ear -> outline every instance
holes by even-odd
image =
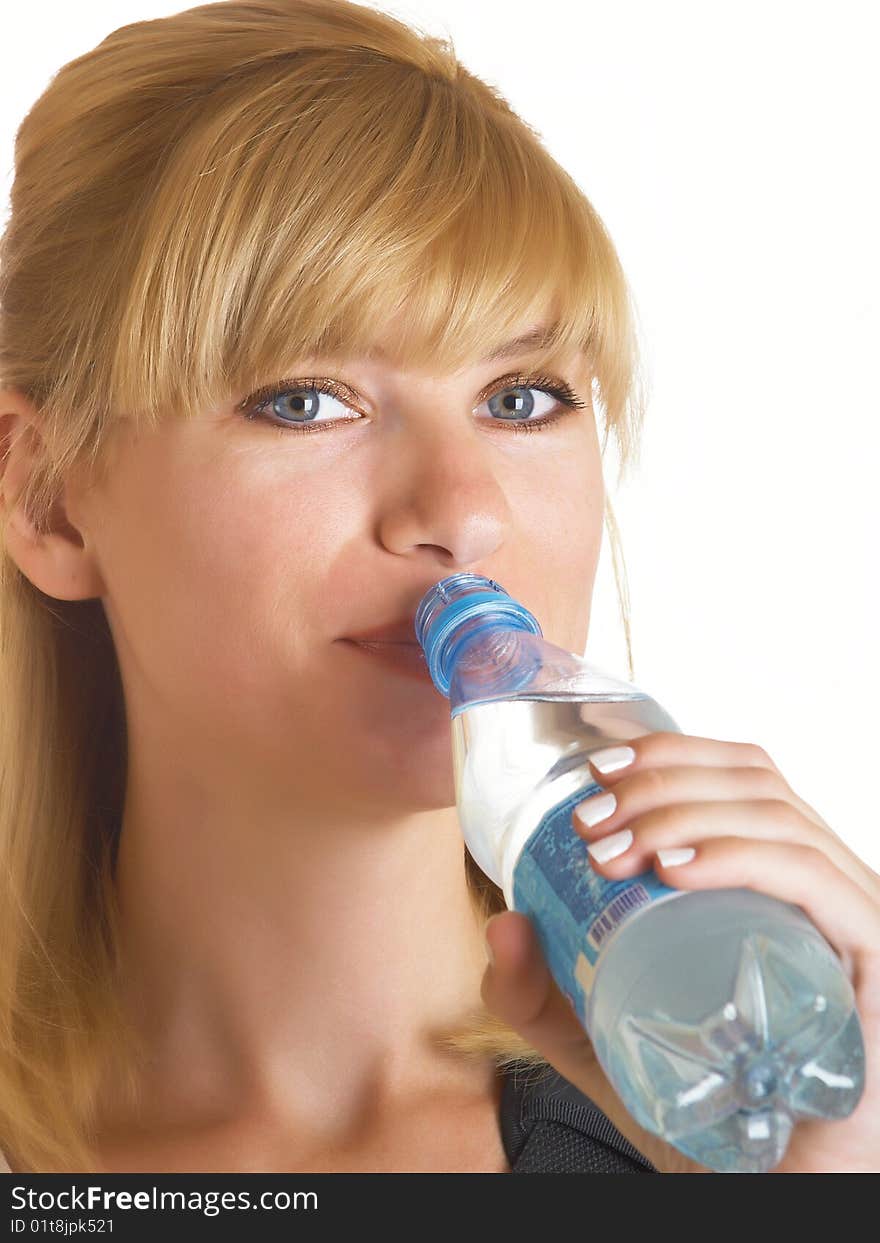
[[[65,500],[67,486],[56,501],[50,515],[50,531],[39,533],[19,498],[36,465],[43,459],[45,448],[40,431],[40,417],[33,404],[20,390],[11,387],[0,389],[0,517],[4,523],[5,549],[25,576],[44,594],[60,600],[80,600],[106,595],[106,588],[88,539],[70,522]]]

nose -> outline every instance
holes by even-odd
[[[497,456],[493,463],[489,445],[482,443],[480,433],[457,428],[453,432],[447,427],[420,429],[418,433],[400,434],[392,461],[389,456],[379,522],[379,538],[388,551],[402,556],[424,546],[438,551],[442,566],[456,569],[484,563],[495,555],[506,537],[511,519],[511,507],[497,472]]]

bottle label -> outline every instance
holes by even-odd
[[[594,781],[549,810],[527,840],[515,864],[513,875],[514,908],[531,917],[543,952],[555,980],[583,1022],[599,955],[610,937],[628,918],[656,899],[682,892],[662,883],[652,870],[621,881],[609,881],[593,869],[585,840],[579,836],[572,823],[573,808],[587,797],[604,789]]]

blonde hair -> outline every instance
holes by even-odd
[[[125,418],[140,428],[209,408],[280,373],[290,358],[344,350],[367,354],[386,321],[405,303],[405,326],[398,342],[401,365],[455,367],[516,331],[528,312],[553,319],[546,357],[574,345],[590,352],[594,398],[615,438],[623,472],[633,463],[644,409],[632,297],[610,238],[584,194],[497,92],[459,64],[451,43],[413,29],[387,14],[341,0],[245,0],[203,5],[160,19],[124,25],[58,71],[17,129],[10,218],[0,243],[0,384],[23,392],[39,414],[40,456],[18,499],[38,531],[47,531],[67,472],[84,468],[90,481],[111,468],[112,433]],[[112,1064],[134,1097],[133,1037],[120,1007],[114,867],[127,764],[125,705],[115,651],[101,599],[63,601],[45,595],[22,574],[4,547],[0,560],[0,1142],[24,1170],[94,1172],[93,1126],[101,1077]],[[539,1053],[487,1011],[444,1042],[463,1055],[546,1067]],[[465,853],[468,884],[482,919],[505,908],[503,896]],[[633,679],[625,574],[613,512],[606,498],[605,515]]]

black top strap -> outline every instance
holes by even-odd
[[[617,1129],[593,1102],[550,1066],[535,1068],[519,1062],[505,1069],[500,1112],[502,1140],[513,1173],[658,1173],[654,1167]]]

